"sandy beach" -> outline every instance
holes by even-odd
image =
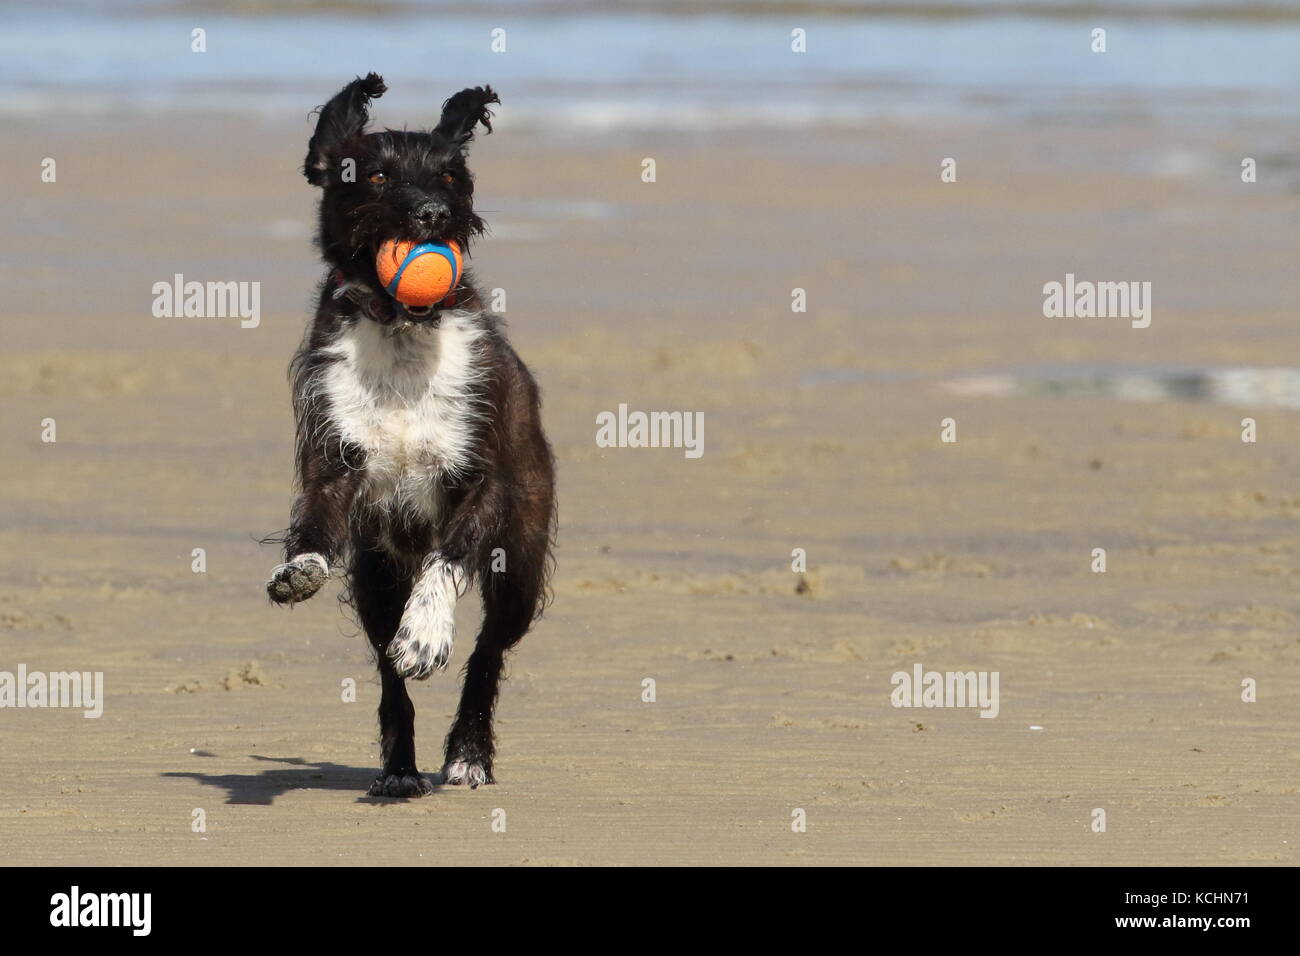
[[[505,289],[512,340],[540,379],[561,482],[555,603],[512,657],[499,709],[498,786],[440,789],[424,801],[372,800],[378,688],[362,637],[328,590],[290,612],[268,605],[262,587],[278,554],[256,540],[284,526],[291,497],[291,416],[285,368],[305,324],[318,267],[309,241],[315,196],[297,172],[309,126],[210,117],[131,124],[14,123],[5,132],[1,244],[6,301],[0,373],[6,465],[0,473],[0,668],[104,673],[103,716],[63,708],[0,711],[0,839],[5,864],[1296,864],[1300,739],[1300,410],[1251,391],[1235,403],[1055,386],[1061,369],[1294,368],[1300,275],[1294,268],[1298,134],[1276,131],[1258,184],[1242,184],[1238,169],[1259,142],[1143,124],[877,125],[798,136],[706,132],[575,139],[501,127],[475,148],[479,208],[494,228],[471,262],[482,287]],[[261,323],[244,329],[236,318],[154,318],[150,287],[177,274],[261,282]],[[1066,276],[1153,282],[1152,322],[1042,316],[1042,285]],[[1000,713],[892,707],[890,675],[916,666],[1000,674]],[[597,447],[596,415],[619,407],[703,412],[704,451]],[[451,670],[413,689],[422,769],[435,771],[479,612],[465,600]],[[58,185],[38,181],[44,156],[59,158]],[[943,158],[957,158],[957,182],[940,182]],[[656,159],[656,182],[641,181],[642,158]],[[1244,417],[1256,420],[1257,442],[1241,441]],[[794,288],[806,290],[807,312],[791,312]]]

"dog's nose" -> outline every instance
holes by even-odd
[[[420,222],[431,225],[436,223],[447,215],[448,211],[444,203],[433,201],[428,201],[417,207],[415,215]]]

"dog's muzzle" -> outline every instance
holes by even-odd
[[[440,321],[443,307],[454,307],[457,297],[455,291],[436,305],[419,307],[406,305],[386,295],[382,295],[368,287],[356,282],[348,282],[336,273],[334,277],[335,289],[332,296],[336,299],[346,299],[354,304],[360,314],[382,325],[396,327],[400,330],[412,326],[436,326]]]

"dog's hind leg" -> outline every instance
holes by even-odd
[[[379,714],[383,765],[380,773],[369,789],[371,796],[418,797],[431,793],[433,786],[417,769],[414,740],[414,707],[407,693],[404,679],[398,675],[387,652],[401,619],[402,613],[411,589],[411,582],[387,554],[372,548],[356,547],[352,570],[352,591],[356,610],[376,655],[382,686]]]
[[[444,772],[444,782],[453,785],[466,784],[472,787],[495,782],[492,768],[495,749],[492,722],[506,650],[520,640],[531,622],[531,615],[521,617],[509,610],[489,608],[475,646],[465,666],[465,680],[457,715],[446,741]]]
[[[490,563],[478,573],[483,598],[484,620],[473,651],[464,669],[464,684],[457,715],[447,737],[445,748],[444,779],[447,784],[477,785],[494,783],[493,764],[495,750],[493,719],[506,651],[515,646],[529,629],[541,604],[545,584],[549,529],[543,524],[533,537],[506,531],[496,552],[504,557],[505,569],[493,571]],[[504,548],[504,542],[513,542],[513,549]]]

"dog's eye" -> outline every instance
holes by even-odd
[[[455,182],[455,178],[452,173],[448,172],[443,172],[441,178],[444,183],[449,186]]]
[[[368,177],[369,181],[373,184],[381,184],[385,183],[387,178],[385,172],[377,170],[370,173]]]

